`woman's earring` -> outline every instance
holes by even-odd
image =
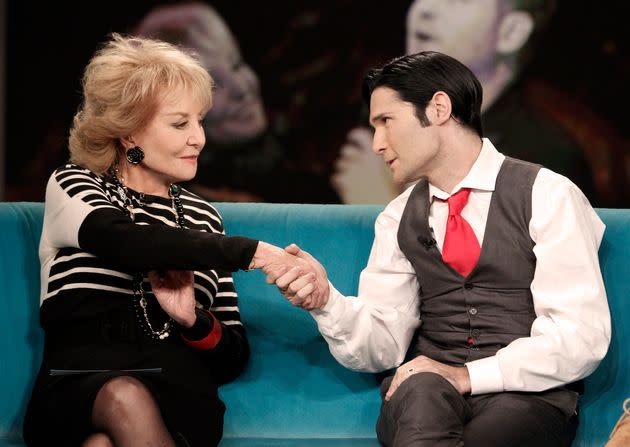
[[[128,162],[134,165],[138,165],[144,158],[144,153],[142,149],[138,146],[135,146],[126,150],[126,158]]]

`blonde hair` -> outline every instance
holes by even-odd
[[[98,174],[103,174],[117,162],[118,151],[123,149],[119,140],[140,129],[152,119],[163,96],[178,88],[184,88],[199,100],[205,112],[211,107],[212,95],[212,78],[194,54],[185,52],[174,45],[157,40],[135,37],[126,37],[113,33],[109,41],[95,54],[86,67],[82,82],[83,88],[83,102],[74,118],[69,138],[71,161],[89,169]]]

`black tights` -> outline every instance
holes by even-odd
[[[167,429],[158,406],[151,393],[143,383],[131,376],[119,376],[108,381],[102,386],[97,395],[93,405],[92,420],[96,433],[88,437],[81,446],[86,447],[116,447],[139,446],[155,446],[172,447],[176,446],[175,442]]]

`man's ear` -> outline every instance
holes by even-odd
[[[430,121],[436,125],[440,125],[446,122],[450,118],[452,110],[452,106],[450,98],[446,93],[442,91],[437,91],[433,96],[431,100],[432,107]]]
[[[509,55],[519,51],[525,45],[532,33],[534,24],[532,16],[528,13],[524,11],[515,10],[508,13],[503,17],[499,26],[497,40],[497,52],[502,55]]]

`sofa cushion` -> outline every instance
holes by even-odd
[[[261,272],[239,272],[234,276],[243,320],[248,330],[252,349],[251,361],[243,375],[235,382],[222,387],[220,392],[227,405],[225,421],[225,437],[254,437],[264,435],[280,438],[294,437],[301,438],[337,437],[344,438],[375,438],[374,428],[380,405],[379,382],[375,375],[350,371],[339,365],[330,354],[326,343],[319,334],[315,323],[308,313],[289,304],[275,287],[267,285]],[[373,226],[376,216],[382,207],[356,207],[308,205],[218,204],[218,208],[224,219],[227,232],[257,238],[283,247],[294,242],[324,262],[331,280],[344,294],[356,294],[359,273],[367,261],[373,238]]]

